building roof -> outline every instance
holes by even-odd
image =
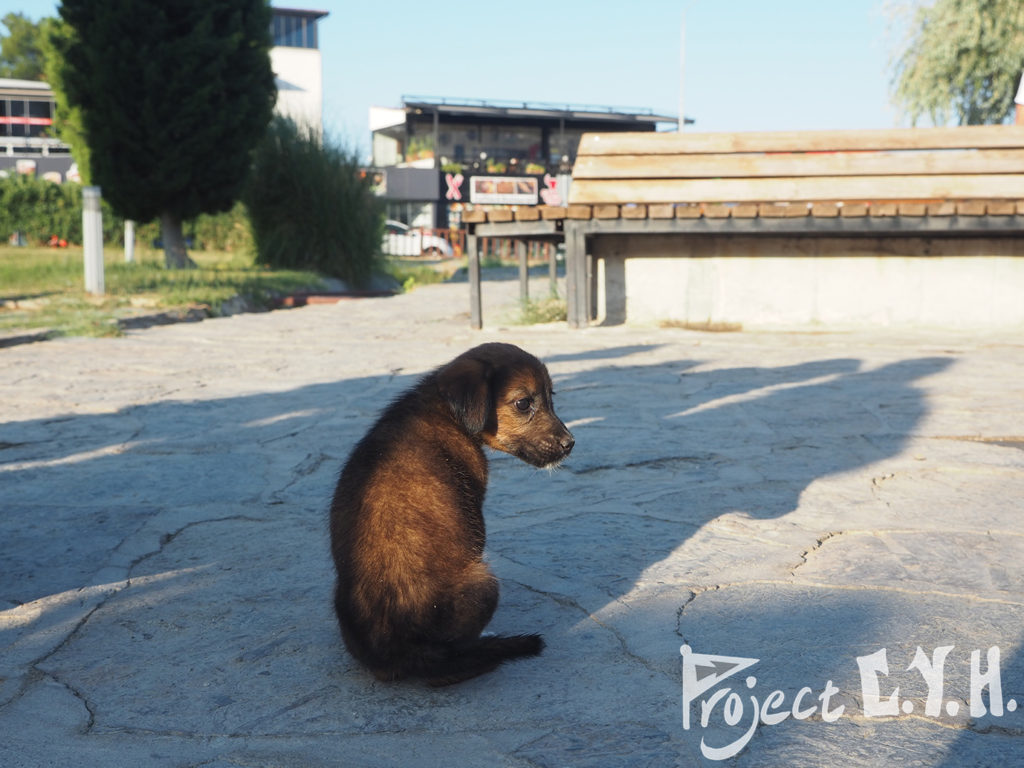
[[[530,119],[541,119],[653,124],[658,123],[678,123],[676,115],[658,115],[652,109],[538,102],[524,102],[505,100],[493,100],[403,95],[402,100],[407,112],[445,115],[455,117]]]
[[[296,16],[300,16],[315,20],[325,17],[329,15],[329,11],[307,9],[287,8],[283,7],[273,6],[272,11],[276,13]]]
[[[47,92],[51,91],[50,86],[46,82],[35,80],[31,80],[4,78],[0,78],[0,89],[9,90],[26,90],[43,91]]]

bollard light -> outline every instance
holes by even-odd
[[[85,286],[86,291],[95,295],[101,295],[105,292],[103,254],[102,214],[100,205],[101,197],[100,187],[83,187],[83,234],[84,256]]]

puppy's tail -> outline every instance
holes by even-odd
[[[434,644],[425,649],[420,657],[416,676],[425,678],[431,686],[445,686],[464,681],[491,671],[504,662],[540,654],[544,647],[544,641],[538,633],[512,636],[482,636],[473,640],[444,644]]]

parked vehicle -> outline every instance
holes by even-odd
[[[400,222],[393,220],[386,220],[382,248],[384,255],[401,257],[420,256],[426,256],[448,258],[453,257],[453,249],[450,243],[444,238],[430,232],[412,228]]]

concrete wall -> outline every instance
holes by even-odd
[[[313,127],[319,134],[322,130],[322,113],[323,93],[321,52],[316,49],[279,46],[271,48],[270,57],[278,92],[276,107],[277,112],[290,118],[298,124]]]
[[[593,238],[590,251],[595,259],[597,320],[606,324],[675,322],[694,327],[737,329],[812,327],[844,328],[900,326],[967,328],[1024,327],[1024,238],[857,238],[655,235],[609,235]]]

